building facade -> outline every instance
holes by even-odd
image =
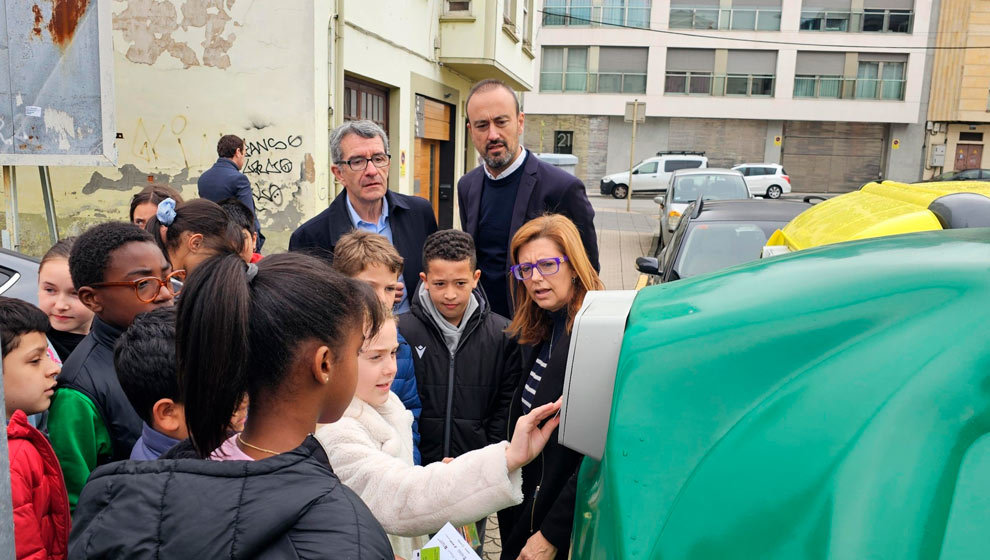
[[[637,161],[663,150],[704,151],[711,166],[726,167],[745,162],[782,163],[797,192],[844,192],[881,178],[915,181],[921,177],[930,57],[925,48],[934,29],[932,0],[544,0],[536,52],[540,69],[537,87],[524,96],[527,147],[549,151],[569,150],[579,157],[578,174],[593,191],[603,175],[628,169],[632,125],[623,120],[627,101],[645,102],[646,121],[639,124],[634,154]]]
[[[286,248],[291,231],[327,206],[339,190],[330,171],[329,130],[348,119],[367,118],[382,123],[390,137],[390,189],[431,199],[440,223],[450,226],[456,213],[452,186],[478,160],[465,131],[464,100],[473,82],[490,76],[502,79],[518,90],[529,90],[534,83],[535,55],[532,44],[537,24],[532,0],[394,2],[387,0],[293,0],[285,2],[218,2],[214,0],[119,0],[113,3],[114,80],[116,88],[117,166],[100,168],[54,167],[50,169],[60,235],[75,235],[93,223],[126,218],[130,197],[150,182],[168,183],[188,198],[196,197],[198,176],[217,160],[216,143],[222,134],[236,134],[246,139],[248,160],[243,171],[251,178],[259,220],[268,239],[266,253]],[[36,255],[49,246],[37,168],[15,168],[21,218],[20,249]]]
[[[942,48],[936,51],[926,137],[925,178],[947,172],[956,172],[968,169],[990,169],[990,148],[984,148],[990,141],[990,2],[983,0],[943,0],[939,18],[937,45]]]

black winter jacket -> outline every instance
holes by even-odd
[[[116,375],[113,359],[115,344],[124,331],[105,322],[98,317],[94,317],[90,333],[78,345],[64,365],[58,377],[58,387],[73,389],[80,392],[93,402],[110,436],[113,449],[112,461],[128,459],[132,448],[141,434],[142,421],[125,395]]]
[[[567,559],[568,555],[575,507],[577,471],[584,456],[559,444],[557,431],[555,429],[541,455],[522,468],[523,486],[523,501],[520,505],[500,511],[498,515],[502,549],[501,560],[515,560],[528,539],[538,530],[557,549],[556,558]],[[559,340],[555,340],[550,358],[532,402],[533,408],[556,401],[562,394],[569,348],[570,335],[565,333]],[[539,345],[524,347],[522,360],[525,365],[525,371],[510,402],[509,429],[513,429],[522,412],[521,395],[531,368],[539,353]]]
[[[311,435],[295,450],[259,461],[213,461],[196,458],[187,439],[156,461],[125,461],[97,468],[84,487],[74,517],[68,558],[191,559],[196,558],[225,559],[312,559],[393,560],[394,556],[385,532],[362,501],[334,475],[322,446]]]
[[[397,325],[411,348],[418,388],[423,407],[419,421],[421,438],[420,447],[423,465],[453,457],[508,439],[507,424],[508,402],[518,384],[521,368],[520,346],[504,333],[508,320],[492,311],[480,286],[473,292],[480,305],[468,319],[453,360],[438,326],[419,302],[418,291],[411,298],[411,312],[401,315]]]

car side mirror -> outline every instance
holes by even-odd
[[[653,257],[638,257],[636,260],[636,268],[639,272],[644,274],[661,275],[660,265],[658,259]]]
[[[653,198],[653,201],[662,208],[663,208],[664,204],[664,195],[658,195]]]
[[[632,172],[632,174],[640,174],[640,173],[639,169],[634,169]]]

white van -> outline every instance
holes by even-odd
[[[679,151],[664,151],[641,162],[633,168],[631,183],[629,171],[610,174],[602,178],[600,184],[600,191],[602,195],[611,195],[617,199],[624,199],[631,188],[633,193],[652,192],[661,192],[666,190],[672,172],[680,169],[707,168],[708,161],[703,152]]]

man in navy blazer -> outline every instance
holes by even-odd
[[[356,228],[360,228],[383,235],[392,243],[404,260],[402,276],[404,285],[395,313],[408,312],[408,297],[416,287],[422,267],[422,252],[426,237],[438,229],[431,203],[423,198],[396,193],[387,189],[388,167],[390,159],[386,132],[371,120],[348,121],[333,131],[330,142],[331,154],[334,160],[331,170],[345,188],[332,202],[328,208],[299,227],[290,237],[289,250],[304,250],[323,257],[332,262],[334,247],[341,236]]]
[[[204,172],[198,180],[198,190],[199,196],[217,203],[228,198],[234,197],[247,206],[255,217],[254,224],[255,231],[258,235],[255,252],[260,252],[265,240],[264,236],[261,232],[249,179],[240,171],[246,162],[245,141],[236,135],[223,135],[217,144],[218,160],[212,167]]]
[[[507,85],[497,80],[484,80],[473,87],[467,98],[468,127],[474,144],[484,163],[463,176],[458,183],[458,196],[462,229],[474,237],[478,255],[478,264],[482,272],[481,282],[493,310],[506,317],[512,317],[512,305],[509,292],[510,243],[517,230],[526,222],[547,213],[557,213],[567,216],[577,227],[589,259],[596,270],[600,267],[596,232],[593,223],[594,211],[588,199],[584,185],[578,178],[542,161],[520,145],[524,122],[515,94]]]

